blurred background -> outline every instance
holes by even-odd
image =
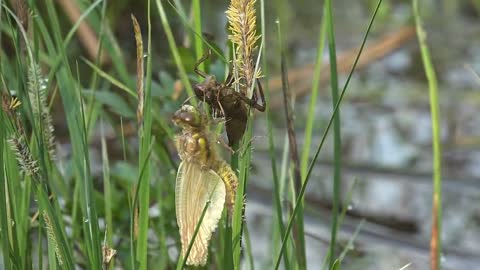
[[[411,263],[408,269],[427,269],[429,265],[429,247],[432,213],[432,139],[428,88],[415,31],[410,1],[383,1],[358,68],[354,74],[341,108],[342,154],[342,200],[350,203],[340,206],[348,211],[339,232],[340,247],[352,247],[343,263],[345,269],[399,269]],[[422,0],[420,6],[432,58],[439,82],[441,123],[443,190],[442,269],[480,269],[480,80],[480,0]],[[285,149],[288,144],[280,78],[280,55],[277,39],[277,20],[281,23],[287,53],[290,87],[296,98],[294,115],[299,150],[303,148],[305,121],[307,116],[323,6],[323,2],[314,0],[265,1],[266,32],[262,33],[268,46],[266,58],[268,77],[262,78],[263,87],[270,95],[276,158],[279,165],[290,159]],[[273,185],[265,115],[256,114],[253,143],[254,151],[247,195],[246,221],[252,242],[252,252],[257,269],[266,269],[272,264],[271,235],[274,214],[272,203]],[[112,180],[116,186],[114,190],[114,219],[123,231],[128,227],[127,214],[121,212],[125,186],[136,179],[136,168],[128,160],[136,152],[135,104],[122,94],[96,94],[105,111],[104,122],[110,157]],[[318,269],[327,253],[330,235],[333,163],[333,137],[329,136],[316,165],[306,193],[305,223],[308,269]],[[108,2],[106,9],[107,34],[115,38],[117,43],[104,53],[100,63],[102,70],[114,77],[135,79],[135,47],[130,14],[135,14],[145,32],[146,28],[146,1],[117,0]],[[154,114],[163,117],[168,127],[170,115],[188,98],[179,78],[160,19],[156,12],[152,19],[152,41]],[[377,1],[337,0],[333,2],[338,68],[342,87],[358,50]],[[85,91],[89,91],[92,69],[80,57],[91,59],[99,42],[95,22],[89,21],[81,27],[69,46],[68,57],[74,65],[77,61]],[[227,51],[226,11],[229,1],[210,0],[201,2],[203,36],[223,51]],[[311,153],[316,149],[332,112],[329,82],[328,47],[324,47],[324,62],[321,75]],[[166,11],[187,72],[193,77],[193,66],[196,61],[189,32],[175,10],[165,1]],[[69,159],[71,149],[62,107],[53,105],[53,113],[60,158]],[[89,1],[60,0],[58,7],[66,33],[79,16],[78,9],[87,5]],[[90,149],[93,175],[99,179],[102,175],[102,161],[100,145],[100,124],[92,134]],[[153,219],[166,215],[173,215],[173,205],[160,210],[155,198],[164,194],[155,188],[152,195],[151,214]],[[225,73],[223,64],[217,59],[210,62],[210,72],[221,78]],[[171,150],[170,156],[162,160],[178,161],[171,140],[158,140]],[[134,146],[125,152],[123,138],[118,137],[120,118],[123,122],[126,144]],[[290,189],[287,171],[281,171],[282,189]],[[118,69],[114,54],[122,54],[125,66]],[[156,136],[161,138],[169,132],[154,124]],[[176,5],[182,4],[188,12],[189,1],[174,1]],[[175,175],[175,171],[157,168],[163,174]],[[175,231],[175,223],[173,219],[165,225]],[[177,251],[169,251],[170,258],[175,258]],[[120,256],[129,252],[119,247]],[[5,48],[8,57],[8,41]],[[61,102],[58,97],[52,102]],[[68,174],[68,163],[64,173]]]

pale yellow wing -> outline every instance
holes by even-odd
[[[196,227],[207,201],[211,201],[207,210],[187,260],[187,265],[205,265],[208,257],[208,245],[211,237],[217,226],[223,210],[226,195],[225,186],[222,180],[214,171],[206,169],[202,169],[200,165],[192,162],[182,162],[179,167],[176,182],[175,198],[176,208],[177,223],[179,227],[182,247],[182,255],[184,258]]]

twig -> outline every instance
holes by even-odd
[[[78,33],[79,39],[82,44],[86,49],[90,59],[96,59],[100,46],[100,42],[96,34],[91,27],[86,21],[82,21],[78,29]],[[65,12],[70,21],[74,23],[79,20],[82,14],[81,10],[73,0],[57,0],[57,1]],[[103,65],[110,61],[110,57],[108,56],[106,51],[103,51],[101,55],[100,62]]]
[[[385,35],[383,38],[375,42],[371,45],[365,48],[361,56],[357,65],[357,68],[362,68],[367,66],[374,62],[379,60],[396,50],[415,37],[415,27],[407,26],[393,33]],[[294,89],[296,97],[300,97],[310,93],[311,87],[311,79],[313,75],[314,68],[314,64],[309,64],[289,72],[288,77],[289,82],[293,85],[295,85]],[[353,48],[339,55],[337,59],[337,72],[340,74],[345,74],[349,72],[352,64],[358,52],[359,48]],[[323,85],[329,82],[330,76],[330,63],[325,63],[321,70],[320,84]],[[269,80],[270,91],[278,91],[282,86],[282,80],[280,75]],[[272,108],[280,107],[283,103],[282,98],[276,98],[269,103]]]

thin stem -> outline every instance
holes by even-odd
[[[428,81],[431,115],[433,147],[433,194],[432,217],[432,227],[430,249],[431,269],[436,270],[441,269],[441,236],[442,203],[441,178],[441,159],[440,120],[438,89],[436,74],[432,63],[429,50],[426,41],[426,34],[422,26],[422,23],[418,7],[418,0],[413,0],[413,9],[416,27],[425,73]]]

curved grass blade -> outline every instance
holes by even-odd
[[[185,26],[195,35],[196,39],[198,39],[202,41],[215,55],[225,63],[228,63],[228,61],[221,52],[218,51],[215,46],[214,46],[207,41],[203,36],[201,32],[199,34],[198,30],[188,22],[188,20],[185,15],[180,12],[178,8],[170,1],[168,1],[173,10],[176,12],[184,26]],[[197,59],[199,59],[203,53],[203,50],[201,55],[200,53],[200,57],[198,56],[197,55]]]
[[[340,265],[344,259],[346,255],[349,251],[354,249],[354,242],[362,228],[365,222],[365,218],[364,220],[363,218],[357,226],[352,236],[349,240],[346,246],[345,246],[338,259]]]
[[[84,62],[102,77],[110,82],[117,87],[123,90],[130,95],[135,98],[137,98],[135,91],[134,91],[110,75],[102,70],[97,66],[96,65],[85,58],[81,58]]]
[[[180,78],[189,96],[193,96],[195,95],[191,84],[189,80],[186,72],[176,44],[173,35],[172,31],[161,0],[156,0],[157,7],[158,11],[164,30],[166,34],[170,49],[174,59],[176,65],[179,72]],[[195,106],[197,103],[196,99],[192,99],[191,102]]]
[[[332,263],[332,267],[329,269],[334,270],[340,270],[340,261],[341,260],[337,259]]]

